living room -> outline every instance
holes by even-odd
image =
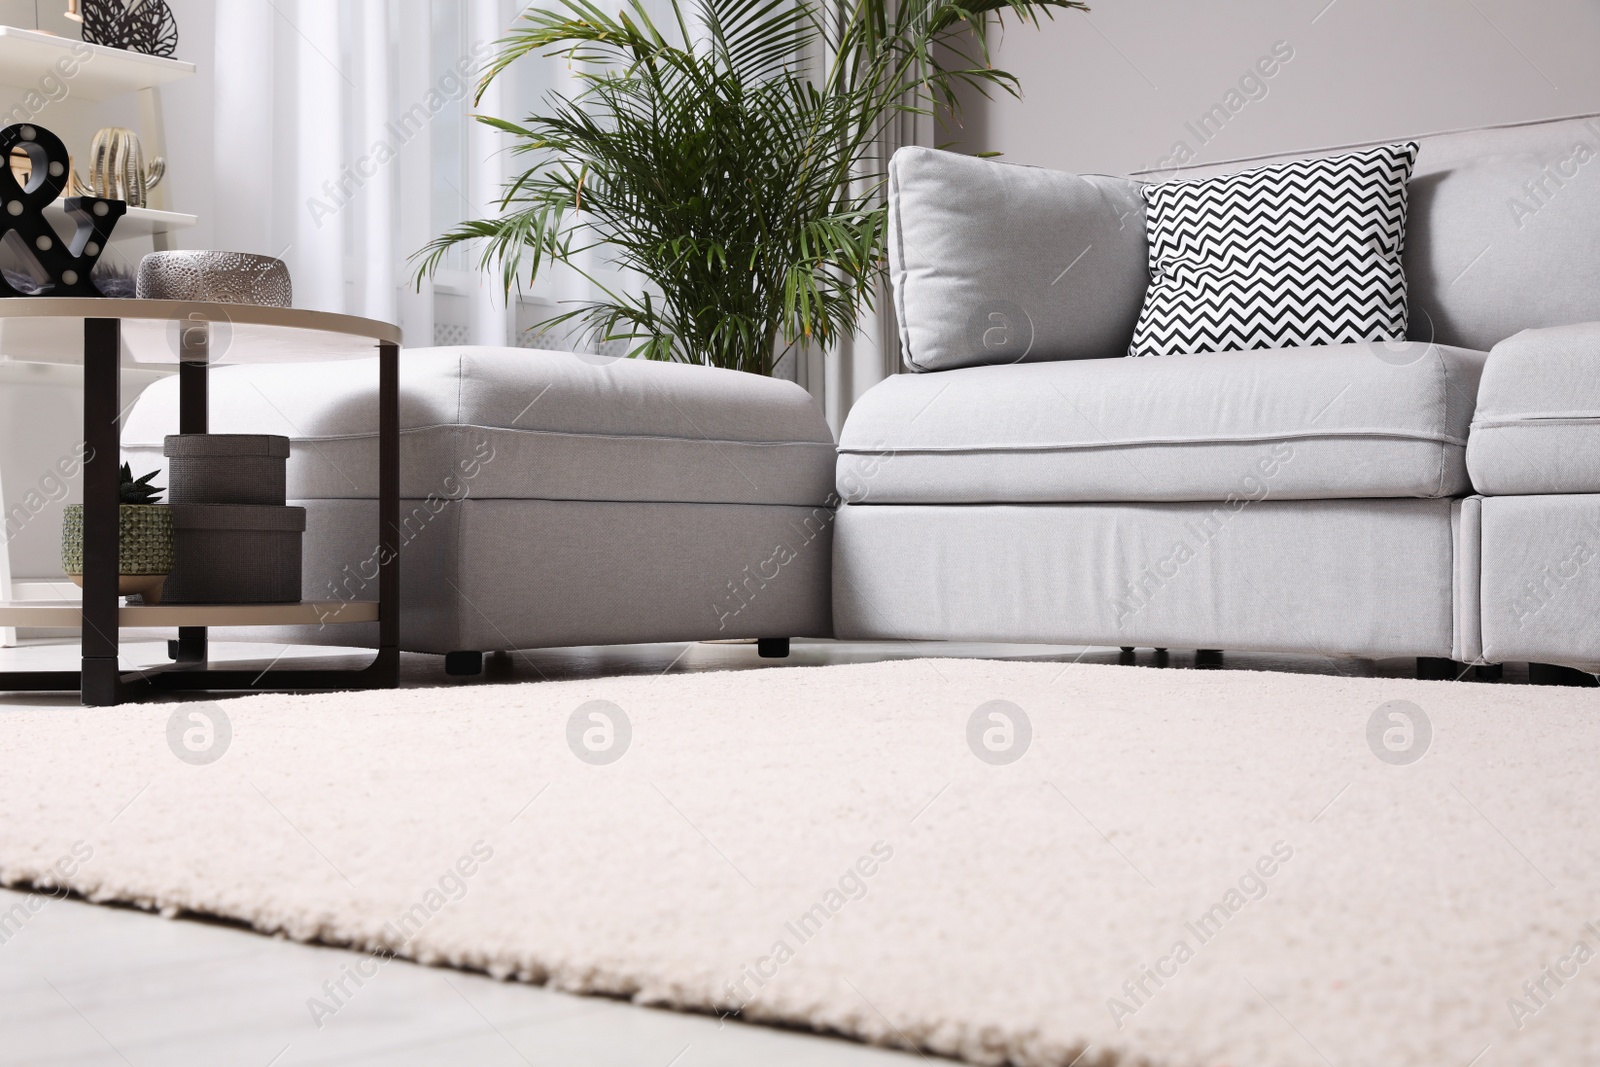
[[[1220,0],[1015,0],[960,8],[863,0],[216,0],[0,0],[0,504],[0,991],[0,1064],[376,1063],[907,1064],[921,1060],[1038,1067],[1589,1063],[1600,1059],[1600,890],[1589,830],[1600,680],[1600,195],[1599,10],[1578,0]]]

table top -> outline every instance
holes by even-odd
[[[203,327],[209,337],[209,363],[216,364],[297,362],[358,359],[376,356],[379,343],[401,344],[401,329],[389,323],[347,315],[292,308],[182,301],[57,297],[0,297],[0,360],[23,363],[82,364],[83,322],[91,318],[121,319],[124,363],[178,364],[182,331]]]

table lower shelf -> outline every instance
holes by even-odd
[[[119,608],[118,623],[120,627],[213,627],[346,624],[378,621],[380,608],[376,601],[336,601],[305,601],[289,604],[188,604],[123,606]],[[81,627],[81,603],[76,601],[26,602],[0,602],[0,627]]]
[[[266,665],[187,663],[176,662],[131,669],[113,665],[110,680],[122,698],[136,698],[153,690],[261,692],[277,690],[310,691],[395,688],[398,684],[399,653],[392,648],[377,650],[370,664],[360,668],[316,667],[317,660],[297,659],[291,667],[276,667],[276,659]],[[20,671],[0,673],[0,692],[83,691],[85,677],[81,671]],[[348,662],[344,656],[333,662]]]

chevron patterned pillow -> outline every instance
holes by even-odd
[[[1271,165],[1230,175],[1145,186],[1151,281],[1128,354],[1138,356],[1404,340],[1407,326],[1406,282],[1401,257],[1404,245],[1408,181],[1420,148],[1414,141],[1340,155]]]

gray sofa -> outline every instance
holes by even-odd
[[[840,436],[833,570],[833,630],[842,639],[966,639],[1288,652],[1486,664],[1519,661],[1600,668],[1600,365],[1600,121],[1590,116],[1425,137],[1411,184],[1406,256],[1411,341],[1123,360],[1149,278],[1140,183],[1175,175],[1077,176],[909,148],[892,160],[890,266],[906,373],[880,383],[855,404]],[[1185,170],[1181,177],[1233,172],[1274,158]]]
[[[891,276],[907,369],[870,390],[852,409],[836,447],[810,396],[792,384],[703,368],[514,349],[407,350],[402,369],[402,648],[435,653],[721,637],[887,639],[1006,641],[1418,658],[1440,673],[1510,661],[1597,670],[1600,662],[1600,262],[1600,119],[1585,117],[1425,137],[1411,185],[1407,251],[1410,341],[1124,359],[1149,275],[1140,181],[1172,178],[1077,176],[918,149],[901,150],[891,164]],[[220,369],[211,376],[213,423],[221,430],[291,436],[290,495],[309,509],[304,595],[318,599],[369,596],[360,569],[371,554],[376,419],[372,367],[363,364]],[[175,381],[147,389],[124,427],[125,450],[140,470],[162,465],[161,437],[177,427]],[[360,645],[376,634],[344,628],[248,635]],[[1272,161],[1253,160],[1183,172],[1194,177]]]

